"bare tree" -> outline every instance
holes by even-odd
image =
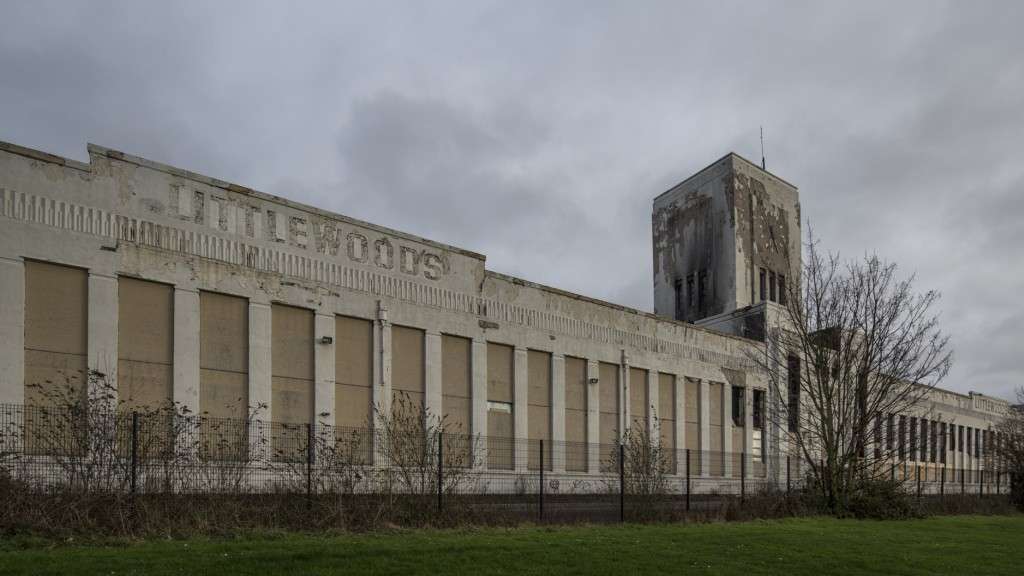
[[[1018,510],[1024,511],[1024,387],[1017,389],[1017,403],[1011,407],[1006,415],[997,425],[994,431],[998,434],[996,444],[996,456],[999,460],[996,466],[996,470],[1005,471],[1009,474],[1011,499]]]
[[[923,400],[948,373],[952,361],[948,338],[940,331],[934,307],[940,296],[936,291],[915,292],[914,277],[899,278],[896,265],[872,256],[844,262],[837,254],[821,252],[811,235],[800,270],[803,282],[791,282],[780,300],[784,309],[778,325],[767,327],[765,348],[750,355],[767,376],[775,404],[769,413],[792,453],[800,458],[830,512],[839,512],[864,482],[887,477],[895,463],[912,453],[917,446],[881,441],[891,415],[909,414],[922,415]]]
[[[438,493],[438,480],[443,494],[455,494],[473,491],[475,478],[470,473],[481,461],[481,451],[476,439],[463,433],[461,427],[449,421],[446,416],[439,417],[403,392],[394,397],[390,411],[375,407],[378,425],[376,436],[382,461],[385,490],[394,495],[428,496]]]

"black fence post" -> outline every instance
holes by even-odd
[[[138,438],[139,418],[137,412],[133,410],[131,424],[131,465],[130,492],[133,497],[137,491],[137,475],[138,453]]]
[[[691,479],[691,460],[690,456],[691,452],[689,448],[685,448],[686,458],[686,511],[689,512],[690,511]]]
[[[979,463],[979,497],[984,497],[984,469],[981,469]]]
[[[741,455],[741,503],[745,502],[745,489],[746,467],[746,452],[742,452]]]
[[[915,467],[916,475],[917,495],[917,499],[920,500],[921,494],[921,468],[918,463]]]
[[[961,495],[965,495],[965,486],[966,478],[965,469],[960,469],[961,489]]]
[[[307,508],[312,508],[312,468],[315,454],[313,440],[314,433],[313,429],[314,423],[308,423],[306,427],[307,435],[307,447],[306,470],[306,484]]]
[[[995,473],[996,475],[996,493],[997,495],[1001,494],[1000,484],[1001,476],[1001,467],[997,461]]]
[[[787,453],[786,458],[786,492],[789,496],[791,489],[791,457]]]
[[[440,513],[443,509],[443,466],[443,431],[438,432],[437,461],[437,511]]]
[[[544,440],[540,439],[539,450],[540,461],[539,470],[539,520],[543,523],[544,513],[544,470],[545,466],[544,459]]]
[[[620,440],[619,447],[619,463],[620,495],[620,522],[624,522],[625,514],[624,504],[625,486],[624,459],[624,447]]]
[[[944,497],[944,490],[945,480],[947,473],[947,469],[945,466],[941,469],[940,484],[940,497]]]

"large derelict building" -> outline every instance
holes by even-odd
[[[85,389],[89,373],[100,374],[127,408],[173,402],[210,417],[243,418],[255,408],[258,418],[280,423],[367,427],[377,407],[386,412],[399,394],[469,434],[553,445],[615,444],[627,427],[647,427],[665,448],[699,453],[700,476],[736,477],[739,460],[712,455],[745,453],[756,464],[743,472],[781,478],[775,458],[786,446],[764,417],[769,391],[751,356],[778,315],[786,284],[801,281],[782,254],[800,254],[800,204],[796,187],[731,153],[656,198],[653,205],[654,315],[489,271],[482,255],[91,144],[88,165],[6,143],[0,146],[0,404],[45,404],[47,388],[63,382]],[[902,415],[899,429],[955,431],[942,462],[959,467],[979,467],[990,429],[1007,405],[996,398],[935,390],[926,416]],[[551,472],[568,476],[600,472],[599,453],[586,450],[572,458],[554,453]],[[514,454],[501,465],[524,470],[527,458]]]

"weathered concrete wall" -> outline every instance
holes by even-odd
[[[88,368],[104,372],[114,387],[122,370],[126,393],[133,396],[137,381],[121,361],[137,356],[166,368],[166,339],[171,341],[171,393],[175,401],[214,416],[242,418],[248,408],[264,407],[260,418],[363,426],[374,402],[387,409],[395,393],[409,392],[418,402],[468,423],[469,432],[500,437],[614,443],[623,424],[649,414],[642,406],[657,401],[659,411],[666,410],[668,378],[676,382],[675,442],[679,448],[740,450],[730,428],[726,447],[724,430],[710,431],[710,418],[722,419],[721,385],[713,407],[710,383],[727,383],[726,372],[750,374],[756,369],[747,354],[760,348],[756,342],[484,270],[483,256],[92,145],[88,165],[0,143],[0,284],[7,297],[0,304],[0,402],[23,403],[26,382],[39,379],[40,355],[59,354],[80,373]],[[696,193],[724,198],[726,182],[754,198],[759,192],[748,178],[763,180],[767,197],[776,198],[773,181],[752,170],[744,182],[742,162],[731,157],[706,174]],[[165,286],[152,313],[166,319],[140,326],[132,283],[141,280]],[[995,399],[950,396],[958,421],[986,423],[985,408]],[[551,464],[555,469],[596,471],[604,454],[582,449]],[[490,444],[489,461],[506,469],[525,469],[527,459],[515,457],[510,441]],[[716,267],[713,287],[743,285],[742,266]],[[35,264],[70,266],[68,282],[49,282]],[[729,253],[733,232],[710,246]],[[121,343],[139,332],[141,352]],[[731,212],[726,205],[718,223],[728,227]],[[762,379],[747,378],[748,387],[764,387]],[[735,292],[728,302],[743,304]],[[739,176],[722,181],[725,172]]]
[[[734,154],[729,154],[655,199],[652,220],[654,260],[654,291],[655,313],[662,316],[692,322],[752,305],[762,300],[759,288],[760,271],[792,281],[798,281],[800,254],[799,198],[796,188]],[[700,300],[701,280],[706,275],[706,298]]]

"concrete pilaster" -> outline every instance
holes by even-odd
[[[551,354],[551,373],[552,377],[551,388],[551,446],[546,448],[552,454],[552,470],[556,473],[565,472],[565,399],[565,363],[563,354]]]
[[[528,454],[528,358],[527,349],[516,346],[514,352],[513,397],[514,401],[513,408],[513,424],[515,443],[515,469],[520,472],[527,470]]]
[[[709,476],[709,469],[710,459],[709,455],[710,445],[710,424],[709,420],[710,412],[710,389],[709,382],[705,379],[699,380],[699,393],[698,397],[699,407],[699,420],[700,437],[699,441],[701,476]]]
[[[335,329],[336,323],[333,314],[316,313],[314,329],[314,372],[316,377],[314,395],[314,422],[328,426],[334,426],[336,421],[335,408]]]
[[[587,405],[587,411],[588,473],[597,474],[600,470],[600,393],[598,381],[599,375],[599,365],[597,361],[587,360],[587,383],[586,387]]]
[[[485,437],[487,433],[487,342],[481,339],[473,339],[471,347],[471,375],[472,379],[471,388],[471,433],[474,438],[473,442],[477,452],[473,459],[474,466],[483,468],[486,464],[487,460]]]
[[[645,384],[647,388],[647,395],[648,401],[645,409],[648,426],[648,432],[652,440],[652,444],[656,444],[660,442],[660,428],[658,420],[660,416],[657,412],[656,406],[660,406],[659,372],[652,369],[647,371],[647,376]]]
[[[618,419],[618,440],[621,444],[623,440],[625,431],[629,429],[630,423],[630,370],[629,357],[626,351],[622,350],[619,370],[620,374],[620,381],[618,389],[619,408]]]
[[[90,372],[102,374],[107,385],[113,390],[117,389],[118,348],[117,344],[118,330],[118,308],[117,277],[90,271],[88,279],[88,300],[87,361]],[[111,408],[117,403],[114,399]]]
[[[442,381],[442,338],[440,333],[436,331],[427,331],[425,335],[424,351],[425,375],[425,397],[424,401],[426,412],[431,418],[438,419],[443,418],[443,411],[442,398],[443,394]]]
[[[388,319],[388,310],[382,301],[378,301],[378,309],[377,320],[374,324],[374,352],[373,359],[374,381],[373,395],[374,411],[374,422],[379,426],[380,413],[390,414],[391,404],[391,325]]]
[[[272,398],[271,345],[272,317],[270,304],[265,303],[249,301],[249,317],[248,403],[250,411],[255,411],[258,419],[270,421],[272,412]]]
[[[0,314],[0,403],[9,404],[24,404],[25,355],[24,343],[25,277],[24,262],[20,259],[0,258]]]
[[[746,455],[747,461],[746,476],[751,477],[751,472],[752,454],[754,449],[753,442],[753,404],[754,388],[749,386],[745,389],[744,400],[744,437],[742,450]],[[762,414],[762,428],[764,427],[764,419]],[[765,431],[762,429],[761,433],[763,438]]]
[[[200,413],[199,398],[200,372],[200,305],[199,294],[196,290],[175,287],[173,307],[173,384],[172,397],[175,404],[195,415]],[[250,360],[252,354],[250,348]]]
[[[685,475],[686,424],[685,378],[676,374],[674,385],[675,385],[675,426],[676,468],[675,473]]]
[[[720,403],[722,424],[721,428],[722,438],[722,449],[723,453],[721,456],[723,464],[722,473],[724,477],[729,477],[732,475],[733,453],[739,451],[733,447],[733,423],[731,409],[731,386],[727,383],[721,386],[722,394],[722,398]]]

